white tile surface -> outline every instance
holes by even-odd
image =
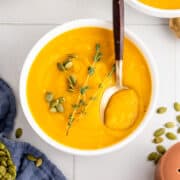
[[[69,180],[153,180],[153,176],[154,166],[150,163],[146,162],[147,153],[154,150],[154,146],[150,143],[153,131],[167,120],[174,119],[175,113],[171,107],[166,116],[159,116],[155,114],[148,126],[138,138],[120,151],[111,154],[98,157],[84,158],[71,156],[58,151],[49,146],[40,139],[32,130],[25,119],[20,106],[18,91],[19,77],[23,62],[28,52],[36,41],[45,33],[56,25],[77,18],[94,18],[111,19],[111,0],[37,0],[33,0],[29,1],[25,0],[0,0],[0,76],[7,80],[13,88],[17,97],[18,111],[18,115],[16,119],[16,127],[23,127],[24,133],[22,140],[28,141],[43,151],[62,170]],[[158,67],[160,92],[158,100],[158,105],[166,105],[170,107],[172,103],[176,99],[180,101],[180,41],[175,38],[168,29],[167,25],[167,20],[163,20],[150,17],[140,13],[126,6],[126,23],[129,29],[141,37],[153,54]],[[166,142],[166,146],[170,146],[170,142]]]

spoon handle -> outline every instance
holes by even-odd
[[[115,51],[115,55],[116,61],[124,60],[123,59],[123,54],[124,38],[124,0],[113,0],[113,19],[114,39]]]

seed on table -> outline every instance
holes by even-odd
[[[166,152],[166,148],[164,146],[160,145],[159,144],[156,148],[157,152],[161,153],[159,154],[164,154]]]
[[[177,133],[180,134],[180,126],[177,130]]]
[[[157,110],[158,115],[159,114],[162,114],[166,112],[167,110],[167,108],[165,107],[159,107]]]
[[[161,128],[157,129],[154,133],[154,136],[157,137],[158,137],[164,134],[165,132],[165,128]]]
[[[180,110],[180,103],[176,102],[175,101],[174,106],[175,111],[179,112]]]
[[[175,127],[175,123],[173,122],[167,122],[167,124],[166,122],[164,126],[167,128],[174,128]]]
[[[31,161],[35,162],[37,159],[37,158],[30,154],[28,154],[27,157],[28,160]]]
[[[170,132],[168,132],[167,134],[166,132],[166,137],[170,140],[176,140],[177,138],[177,137],[174,133]]]
[[[147,159],[150,161],[153,161],[158,159],[159,155],[157,152],[153,152],[149,154]]]
[[[35,163],[36,167],[40,167],[42,165],[43,161],[41,158],[38,158]]]
[[[159,155],[158,157],[154,162],[155,165],[158,164],[159,160],[161,159],[162,155]]]
[[[15,135],[17,139],[21,137],[23,133],[23,132],[22,128],[17,128],[15,134]]]
[[[0,150],[1,150],[5,149],[5,145],[1,143],[0,144]]]
[[[161,137],[156,137],[153,139],[153,143],[158,144],[162,143],[164,139]]]
[[[176,116],[176,119],[179,124],[180,122],[180,115]]]

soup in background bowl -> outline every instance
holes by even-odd
[[[180,17],[180,1],[178,0],[126,0],[126,3],[130,5],[134,8],[144,13],[149,15],[158,17],[167,18]]]
[[[79,20],[67,23],[54,29],[44,36],[34,47],[29,54],[26,60],[21,74],[20,85],[20,93],[21,103],[25,114],[28,121],[32,127],[41,138],[54,147],[61,150],[72,154],[83,155],[95,155],[107,153],[120,148],[135,138],[140,131],[144,128],[153,112],[157,94],[157,77],[151,56],[141,41],[136,38],[135,35],[126,30],[125,46],[124,55],[123,80],[125,85],[132,88],[138,93],[139,101],[139,109],[138,116],[130,126],[117,131],[107,128],[101,121],[99,113],[99,108],[103,92],[108,87],[114,84],[115,80],[114,71],[114,51],[113,42],[112,23],[99,20],[92,20]],[[118,106],[113,110],[118,112]]]

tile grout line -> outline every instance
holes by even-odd
[[[52,26],[56,25],[56,26],[64,24],[66,22],[60,23],[31,23],[15,22],[0,22],[0,25],[11,26]],[[169,25],[167,23],[151,24],[139,24],[131,23],[127,23],[124,25],[131,26],[165,26]]]
[[[74,154],[73,157],[73,180],[75,180],[75,172],[76,166],[75,168],[76,164],[76,158]]]

